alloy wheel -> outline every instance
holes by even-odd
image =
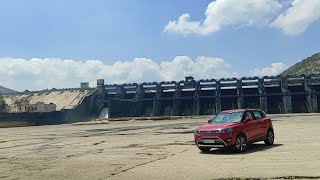
[[[274,142],[274,134],[272,130],[269,130],[267,136],[267,143],[265,144],[272,145]]]
[[[236,149],[238,152],[242,152],[246,150],[247,144],[245,137],[241,136],[237,136],[239,137],[236,139]]]

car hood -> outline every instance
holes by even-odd
[[[202,125],[197,129],[200,130],[209,130],[222,129],[234,127],[237,123],[218,123],[216,124],[206,124]]]

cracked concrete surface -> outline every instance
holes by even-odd
[[[294,114],[290,115],[272,115],[276,134],[275,145],[268,147],[261,143],[252,144],[247,152],[242,154],[236,154],[229,152],[213,150],[209,153],[201,153],[195,146],[193,140],[193,131],[197,126],[206,122],[207,118],[154,121],[138,121],[114,122],[107,124],[69,125],[26,127],[0,129],[0,179],[140,179],[262,179],[320,179],[320,114]]]

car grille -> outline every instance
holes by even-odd
[[[221,131],[219,130],[200,130],[197,132],[201,133],[205,133],[203,134],[208,133],[218,133]]]

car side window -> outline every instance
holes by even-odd
[[[245,111],[244,119],[247,117],[251,117],[252,119],[256,119],[255,118],[251,112],[247,111],[246,113]]]
[[[256,119],[261,119],[262,117],[261,113],[258,111],[254,111],[253,113]]]

